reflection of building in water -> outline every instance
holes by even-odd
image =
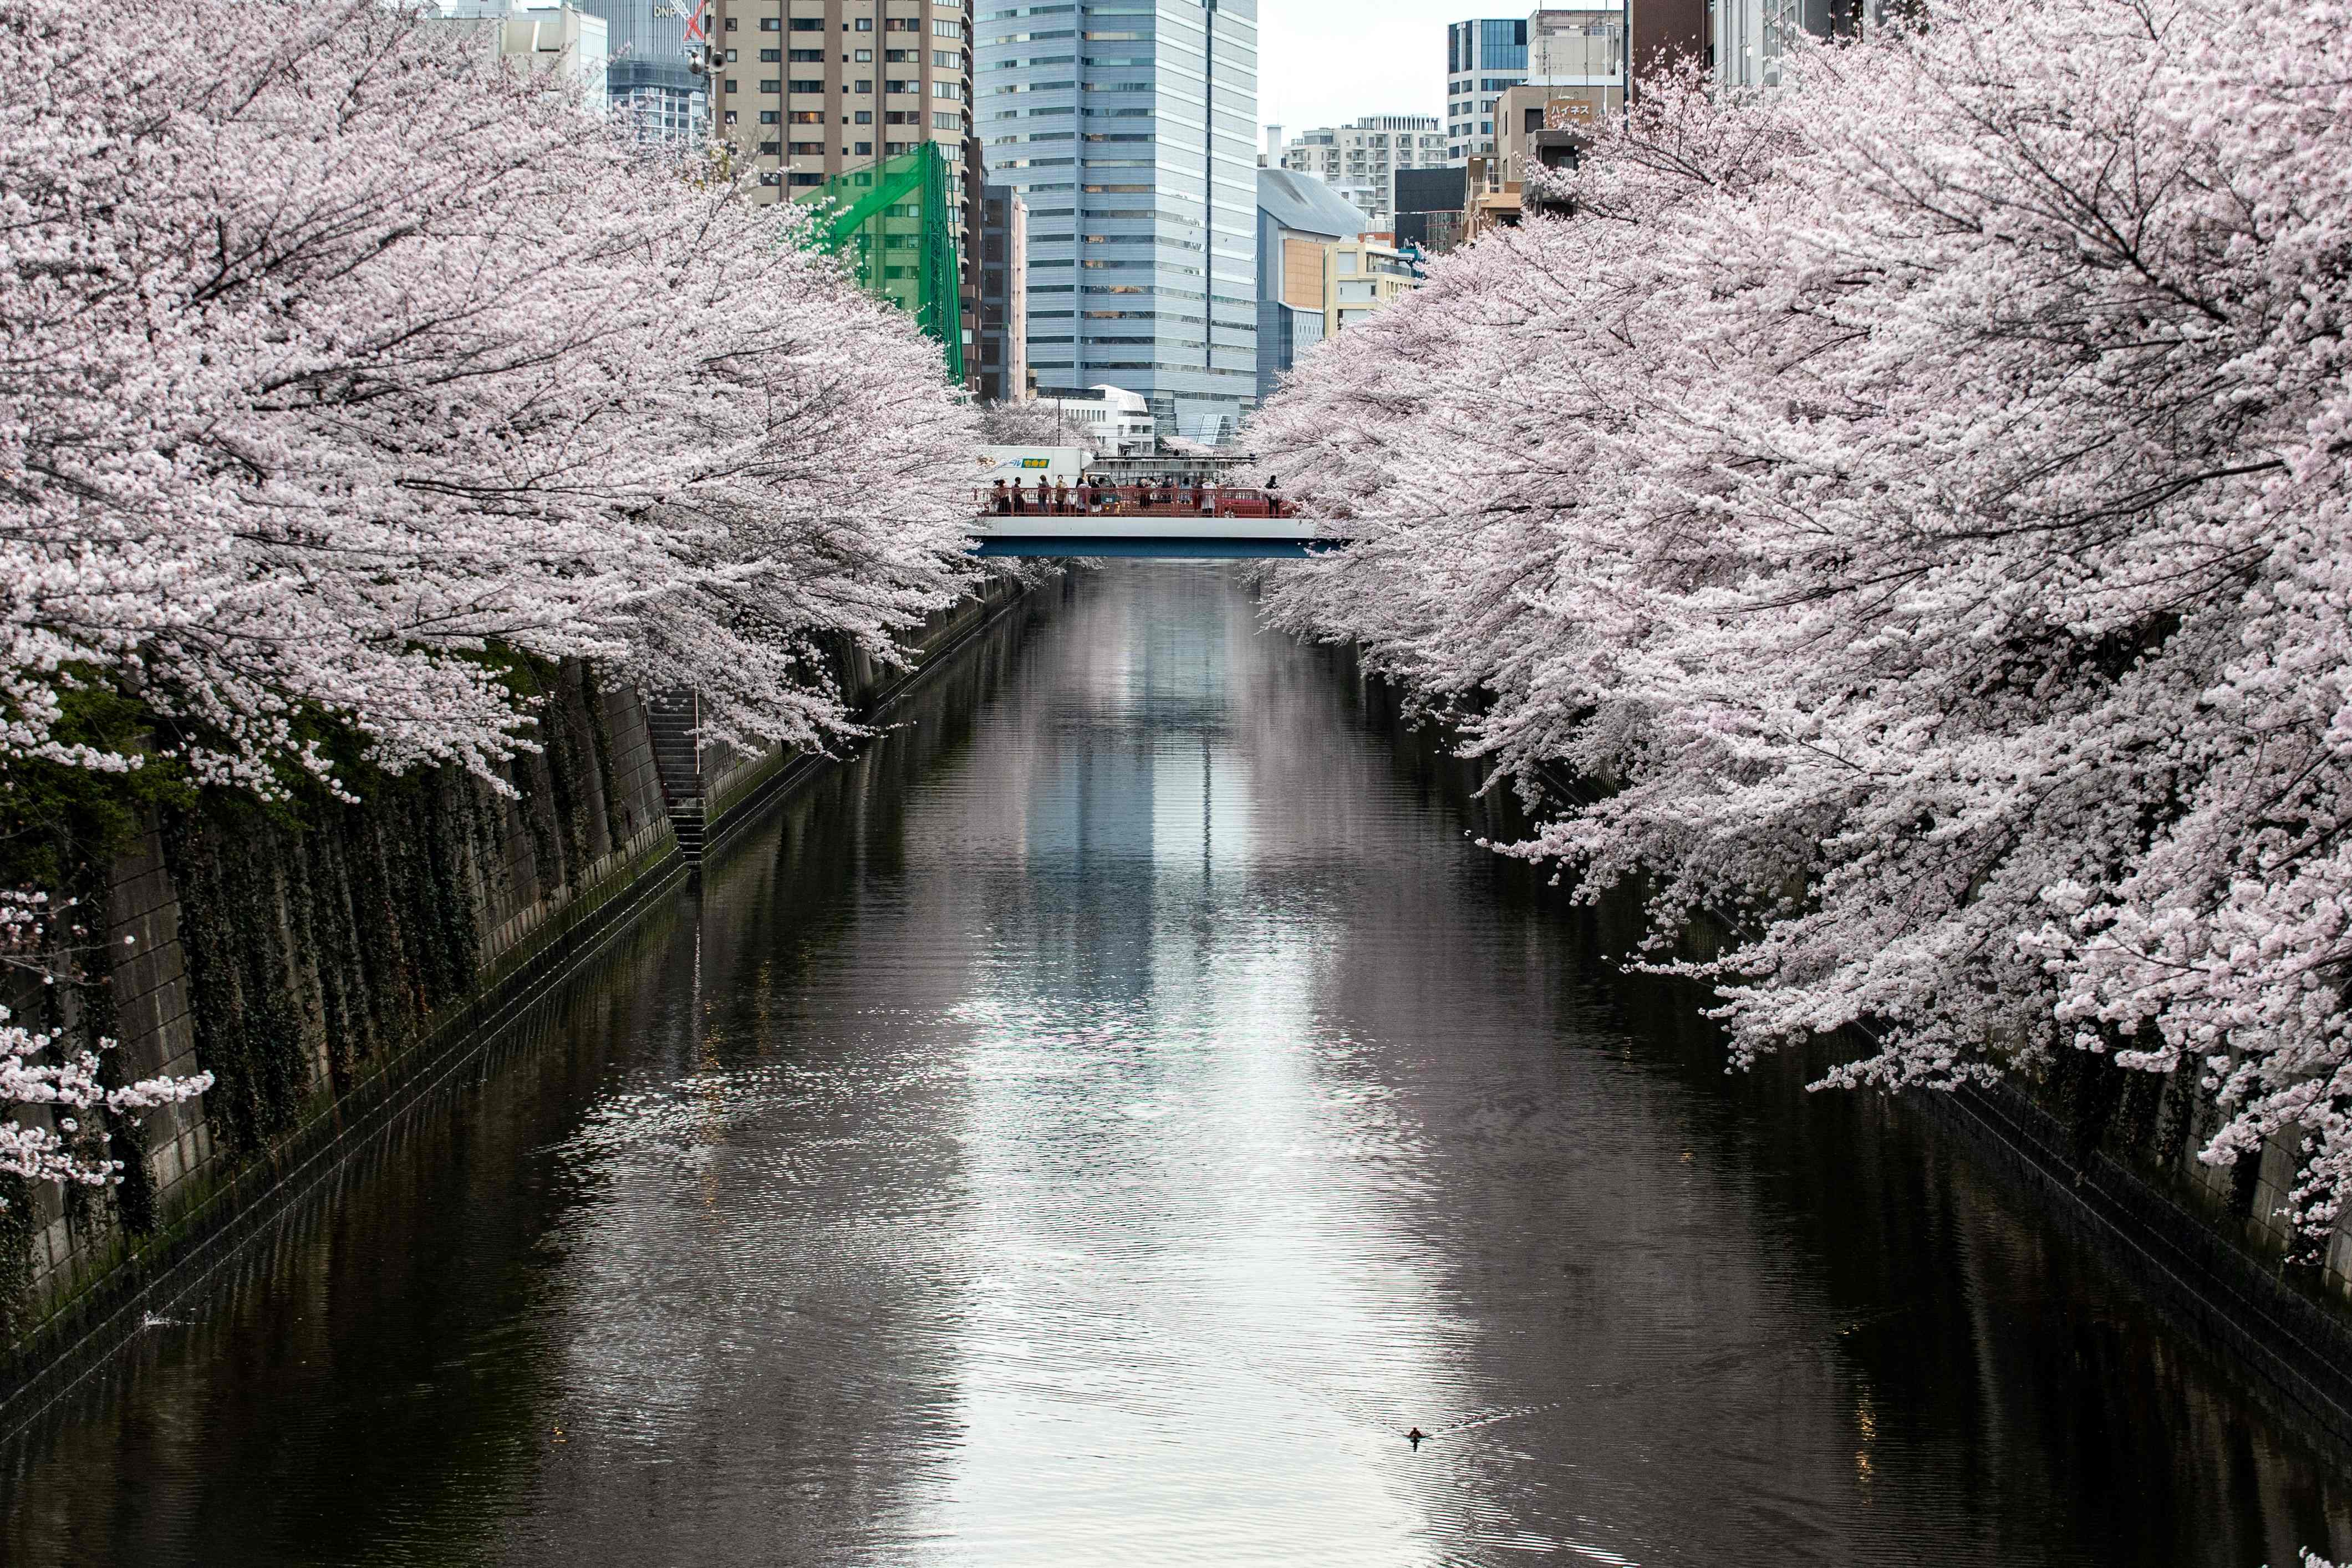
[[[1082,662],[1066,668],[1065,702],[1083,703],[1084,715],[1055,712],[1053,745],[1030,795],[1026,834],[1032,874],[1069,879],[1074,886],[1056,940],[1068,945],[1063,959],[1104,988],[1104,1000],[1138,998],[1150,987],[1163,924],[1158,908],[1168,897],[1198,898],[1202,877],[1216,859],[1240,855],[1247,816],[1238,805],[1220,815],[1213,796],[1246,768],[1219,755],[1229,717],[1223,627],[1202,616],[1167,617],[1150,598],[1120,596],[1094,610],[1128,621],[1117,633],[1060,645]],[[1154,896],[1138,898],[1139,885],[1153,887]]]

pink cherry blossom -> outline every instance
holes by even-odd
[[[806,244],[799,209],[752,206],[724,156],[655,157],[582,107],[559,76],[500,61],[483,30],[378,0],[144,0],[98,9],[68,0],[0,1],[0,768],[31,760],[116,772],[175,756],[203,782],[276,795],[306,773],[344,792],[316,737],[344,726],[389,770],[453,764],[488,777],[533,737],[533,713],[499,678],[511,653],[593,658],[606,679],[698,690],[710,739],[820,748],[856,730],[832,674],[844,649],[903,664],[900,636],[968,589],[980,569],[964,552],[975,417],[946,383],[938,348]],[[198,1091],[197,1079],[100,1092],[92,1057],[0,1018],[0,1102],[132,1110]],[[62,738],[57,724],[77,686],[131,694],[154,716],[152,737],[115,751]],[[104,1179],[49,1131],[0,1131],[0,1167],[43,1177]]]
[[[1847,1028],[1867,1044],[1828,1081],[1895,1086],[1986,1081],[2083,1048],[2135,1069],[2199,1073],[2221,1110],[2201,1155],[2223,1164],[2280,1135],[2302,1150],[2293,1215],[2315,1238],[2332,1231],[2352,1177],[2352,1075],[2345,993],[2352,909],[2352,484],[2346,324],[2352,257],[2352,51],[2336,8],[2284,0],[1933,0],[1912,26],[1797,52],[1780,92],[1721,94],[1694,72],[1661,78],[1557,187],[1577,205],[1441,259],[1423,289],[1308,355],[1257,426],[1271,467],[1358,542],[1273,582],[1277,625],[1354,643],[1543,805],[1539,828],[1511,852],[1565,867],[1589,895],[1630,881],[1647,896],[1659,951],[1695,919],[1727,933],[1717,959],[1670,966],[1715,981],[1737,1059]]]

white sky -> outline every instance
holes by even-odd
[[[1314,127],[1346,123],[1370,113],[1414,113],[1443,116],[1446,27],[1449,23],[1477,16],[1521,15],[1512,5],[1482,6],[1473,0],[1259,0],[1259,149],[1264,150],[1263,126],[1280,122],[1289,136]]]

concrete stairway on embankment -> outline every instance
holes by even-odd
[[[699,746],[693,733],[698,723],[698,706],[693,693],[673,691],[655,698],[646,704],[647,728],[668,815],[681,853],[690,865],[698,865],[702,859],[707,824]]]

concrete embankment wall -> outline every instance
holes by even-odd
[[[509,795],[453,771],[373,781],[360,804],[279,812],[228,795],[157,810],[92,893],[110,937],[108,972],[66,987],[56,1022],[117,1039],[116,1068],[129,1078],[210,1070],[216,1081],[205,1096],[111,1127],[112,1153],[128,1161],[128,1180],[110,1191],[15,1185],[0,1230],[0,1429],[17,1425],[120,1342],[158,1292],[174,1293],[215,1266],[440,1077],[438,1073],[687,876],[640,696],[599,688],[591,670],[570,665],[540,668],[542,749],[508,770]],[[709,841],[740,829],[761,804],[827,760],[775,747],[753,755],[711,747],[700,763]],[[915,642],[927,660],[941,657],[1023,594],[1002,581],[933,617]],[[836,672],[854,711],[872,711],[910,677],[845,653]]]
[[[2291,1261],[2284,1227],[2259,1197],[2249,1210],[2242,1194],[2258,1182],[2215,1183],[2201,1164],[2193,1177],[2170,1167],[2177,1153],[2141,1146],[2085,1151],[2063,1119],[2025,1089],[2006,1088],[1906,1096],[1913,1110],[1972,1145],[1980,1160],[2106,1256],[2192,1341],[2243,1374],[2242,1381],[2264,1406],[2313,1438],[2352,1455],[2352,1310],[2345,1300],[2340,1228],[2325,1263]],[[2264,1154],[2259,1181],[2275,1186],[2294,1165],[2292,1151],[2274,1147]]]
[[[2222,1168],[2197,1157],[2224,1118],[2196,1064],[2165,1076],[2120,1068],[2108,1058],[2067,1049],[2046,1070],[2019,1074],[1992,1089],[1916,1090],[1896,1097],[1900,1107],[1968,1145],[1976,1160],[2112,1261],[2189,1339],[2236,1371],[2246,1390],[2284,1420],[2345,1454],[2352,1454],[2352,1215],[2340,1217],[2324,1247],[2298,1234],[2281,1215],[2306,1158],[2294,1132],[2270,1137],[2259,1155]],[[1648,928],[1644,889],[1633,886],[1602,897],[1598,910],[1603,951],[1630,955]],[[1869,1047],[1865,1041],[1831,1038],[1810,1053],[1809,1079]],[[1721,932],[1695,926],[1681,933],[1685,956],[1714,957]],[[1564,799],[1587,799],[1591,791],[1558,778],[1553,786]],[[1695,986],[1685,1003],[1694,1012],[1706,1003]]]
[[[2306,1157],[2294,1133],[2268,1139],[2259,1157],[2220,1168],[2197,1158],[2222,1116],[2195,1066],[2167,1077],[2117,1068],[2109,1058],[2067,1050],[2051,1070],[1988,1090],[1915,1091],[1894,1098],[1895,1106],[1965,1148],[1967,1157],[2113,1262],[2182,1334],[2235,1373],[2246,1391],[2285,1421],[2342,1454],[2352,1455],[2352,1214],[2339,1219],[2325,1247],[2315,1247],[2279,1216]],[[1649,929],[1648,888],[1632,883],[1603,894],[1590,910],[1601,954],[1620,959],[1635,956]],[[1511,791],[1494,791],[1476,798],[1477,833],[1506,843],[1528,836],[1532,824]],[[1421,724],[1402,689],[1377,677],[1363,677],[1364,700],[1375,721],[1394,735]],[[1694,984],[1644,978],[1636,984],[1674,993],[1662,1005],[1696,1027],[1708,997]],[[1819,1041],[1801,1066],[1807,1081],[1866,1048],[1866,1041]],[[1555,773],[1546,780],[1557,803],[1586,803],[1608,787]],[[1681,933],[1683,957],[1709,958],[1720,952],[1722,931],[1693,926]],[[1424,742],[1431,759],[1454,756],[1453,737],[1433,730]],[[1465,774],[1465,793],[1485,781],[1475,768]]]

